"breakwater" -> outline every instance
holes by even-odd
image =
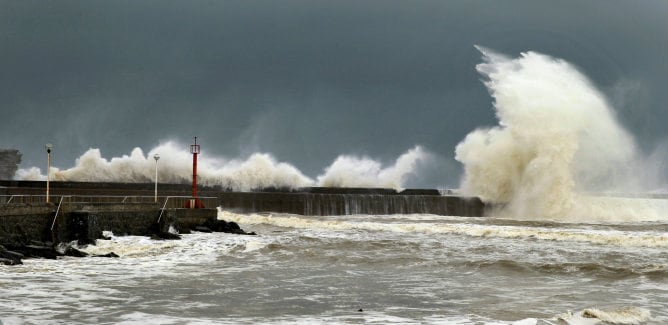
[[[413,213],[478,217],[484,215],[485,205],[479,198],[462,196],[450,194],[444,195],[437,190],[427,189],[409,189],[399,192],[392,189],[364,188],[338,188],[312,187],[296,189],[266,189],[250,192],[235,192],[216,187],[199,186],[198,193],[202,196],[218,198],[215,205],[227,210],[244,213],[263,212],[289,213],[304,215],[392,214],[409,214]],[[55,182],[51,182],[51,193],[55,195],[124,195],[147,196],[153,195],[154,184],[122,183]],[[0,196],[21,195],[35,195],[44,194],[45,182],[31,181],[0,181]],[[192,188],[185,184],[159,184],[160,201],[169,196],[188,196]]]
[[[178,184],[159,184],[160,197],[154,196],[154,184],[137,184],[70,182],[51,182],[51,195],[47,198],[45,194],[46,182],[24,181],[0,181],[0,262],[7,264],[20,264],[21,256],[35,256],[55,258],[60,253],[54,250],[58,243],[76,241],[81,244],[94,243],[96,239],[103,238],[103,231],[111,231],[117,235],[130,235],[151,236],[162,239],[176,239],[173,230],[179,233],[187,233],[192,230],[205,231],[217,231],[246,234],[236,223],[217,219],[217,208],[244,213],[273,212],[306,215],[342,215],[365,214],[373,215],[394,214],[431,214],[475,217],[484,215],[484,204],[477,198],[443,195],[438,190],[407,190],[400,192],[388,189],[340,188],[266,189],[256,192],[233,192],[211,187],[199,187],[198,192],[203,208],[197,209],[184,208],[190,200],[190,186]],[[75,256],[81,252],[74,251]]]
[[[140,202],[154,197],[128,196],[54,196],[55,202],[44,202],[45,196],[17,195],[11,196],[0,205],[0,264],[12,265],[21,264],[24,257],[35,257],[56,258],[63,255],[74,256],[86,256],[86,254],[68,244],[75,241],[79,245],[94,244],[96,240],[105,238],[104,231],[110,231],[116,235],[126,235],[149,236],[156,239],[181,239],[177,233],[188,233],[192,230],[208,232],[225,232],[239,234],[255,234],[245,232],[236,223],[217,220],[216,198],[200,197],[201,202],[214,208],[189,209],[183,207],[191,197],[166,197],[163,202]]]

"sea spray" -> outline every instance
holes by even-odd
[[[146,156],[140,148],[135,148],[130,155],[105,159],[99,149],[90,149],[77,159],[74,167],[64,170],[52,168],[52,179],[56,181],[93,181],[137,183],[154,181],[155,163],[152,157],[157,153],[162,157],[158,162],[158,180],[163,183],[188,183],[192,178],[192,156],[178,144],[170,141],[151,150]],[[224,188],[242,191],[247,191],[252,189],[274,187],[287,187],[294,188],[312,185],[313,181],[294,167],[286,163],[278,162],[269,154],[256,153],[244,160],[227,160],[203,155],[199,160],[198,173],[200,184],[210,186],[218,185]],[[17,179],[42,179],[43,177],[37,168],[17,171]]]
[[[367,157],[359,157],[344,155],[340,156],[325,170],[324,174],[318,177],[318,185],[328,187],[378,187],[393,188],[398,190],[402,189],[402,185],[406,179],[410,174],[415,172],[417,165],[429,159],[430,155],[419,146],[415,147],[398,157],[394,165],[385,168],[377,161]]]
[[[617,122],[612,110],[604,97],[585,76],[567,62],[534,52],[523,53],[517,59],[509,58],[482,47],[476,47],[482,52],[484,61],[475,67],[486,79],[485,84],[494,100],[494,107],[500,125],[487,129],[479,129],[472,132],[456,147],[456,159],[464,165],[465,173],[461,187],[462,193],[480,196],[484,201],[504,204],[504,209],[500,212],[513,217],[536,218],[556,218],[591,217],[578,211],[587,208],[586,204],[580,201],[576,194],[578,190],[600,189],[611,186],[617,175],[625,174],[625,168],[633,162],[636,152],[634,140]]]
[[[265,188],[297,188],[309,186],[370,187],[384,187],[401,189],[408,176],[417,172],[420,163],[428,160],[430,154],[418,145],[397,158],[394,164],[384,168],[380,162],[366,157],[361,158],[347,155],[339,156],[315,181],[290,164],[278,161],[269,153],[255,153],[244,159],[227,159],[205,155],[200,156],[198,168],[199,184],[207,186],[215,186],[238,191],[248,191]],[[51,174],[52,180],[59,181],[150,183],[154,181],[156,161],[152,158],[154,154],[160,154],[158,165],[158,178],[161,183],[189,183],[192,176],[192,155],[182,146],[172,140],[150,150],[146,155],[141,148],[136,148],[128,155],[107,159],[103,157],[100,149],[90,149],[75,161],[74,167],[62,170],[52,167]],[[46,180],[39,167],[26,168],[16,171],[15,179],[24,180]]]

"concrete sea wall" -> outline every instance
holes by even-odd
[[[52,237],[50,229],[54,213],[53,206],[49,205],[40,205],[36,206],[21,204],[16,205],[0,205],[0,246],[5,242],[11,242],[22,241],[25,239],[40,241],[51,241]]]
[[[223,209],[247,213],[252,212],[276,212],[306,215],[339,215],[362,214],[429,214],[467,216],[474,217],[483,215],[484,205],[478,198],[454,196],[426,195],[394,195],[372,194],[323,194],[301,193],[268,193],[264,192],[254,193],[227,192],[218,194]]]
[[[185,231],[207,224],[215,223],[217,216],[217,209],[166,209],[162,214],[158,204],[133,203],[113,204],[103,204],[77,203],[60,210],[53,204],[28,205],[22,204],[0,205],[0,245],[5,244],[26,243],[32,241],[57,243],[62,242],[78,241],[87,242],[101,238],[103,231],[111,231],[117,235],[130,235],[149,236],[153,234],[167,232],[172,227]]]
[[[200,186],[198,190],[199,196],[216,197],[219,205],[226,209],[244,213],[255,212],[271,212],[307,215],[385,214],[404,214],[417,213],[476,217],[484,215],[485,205],[479,198],[453,195],[441,195],[439,191],[427,189],[410,189],[399,192],[392,189],[364,188],[333,188],[315,187],[295,189],[265,189],[253,192],[233,192],[217,187]],[[134,195],[153,196],[154,184],[89,183],[84,182],[51,182],[51,195]],[[45,194],[45,182],[31,181],[0,181],[0,194],[10,195],[27,194],[34,195]],[[186,184],[159,184],[158,189],[162,200],[167,196],[190,196],[191,188]]]

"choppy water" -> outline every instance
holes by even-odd
[[[22,266],[0,266],[0,319],[3,324],[165,324],[310,323],[555,324],[595,324],[601,319],[620,324],[668,324],[668,222],[608,224],[557,223],[416,215],[371,216],[367,215],[321,217],[288,215],[243,215],[221,212],[221,218],[239,222],[245,230],[258,232],[260,236],[242,236],[218,233],[196,233],[184,235],[182,241],[154,241],[144,237],[117,237],[86,248],[90,253],[116,252],[121,258],[65,258],[58,260],[27,259]]]

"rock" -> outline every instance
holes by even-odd
[[[205,226],[210,229],[217,232],[221,232],[237,234],[246,235],[257,235],[253,232],[247,232],[240,228],[238,224],[234,222],[227,222],[223,220],[217,220],[211,221],[206,223]]]
[[[182,237],[178,234],[175,234],[167,232],[157,232],[159,233],[154,233],[151,237],[151,239],[156,240],[180,240],[181,238]]]
[[[229,228],[233,230],[241,230],[240,226],[235,222],[227,222]]]
[[[40,258],[55,259],[59,256],[63,255],[57,251],[52,247],[37,245],[18,245],[14,246],[12,245],[8,245],[4,252],[20,253],[25,258],[36,257]]]
[[[1,257],[15,260],[20,260],[26,257],[24,255],[18,252],[17,252],[6,250],[2,251],[1,250],[0,255]]]
[[[208,233],[214,232],[211,229],[205,226],[197,226],[193,229],[196,231]]]
[[[28,257],[38,257],[50,259],[57,259],[58,256],[63,256],[52,247],[33,245],[25,245],[20,251]]]
[[[0,263],[4,264],[5,265],[16,265],[23,264],[22,260],[24,257],[24,255],[18,252],[11,251],[6,249],[5,247],[0,245]]]
[[[79,250],[71,246],[67,248],[64,253],[65,256],[78,257],[85,257],[89,256],[89,254],[85,252]]]
[[[4,258],[0,257],[0,264],[7,265],[16,265],[23,264],[21,260],[16,261],[16,260]]]
[[[103,257],[118,258],[119,256],[113,252],[109,252],[111,253],[98,255],[93,255],[93,257]]]

